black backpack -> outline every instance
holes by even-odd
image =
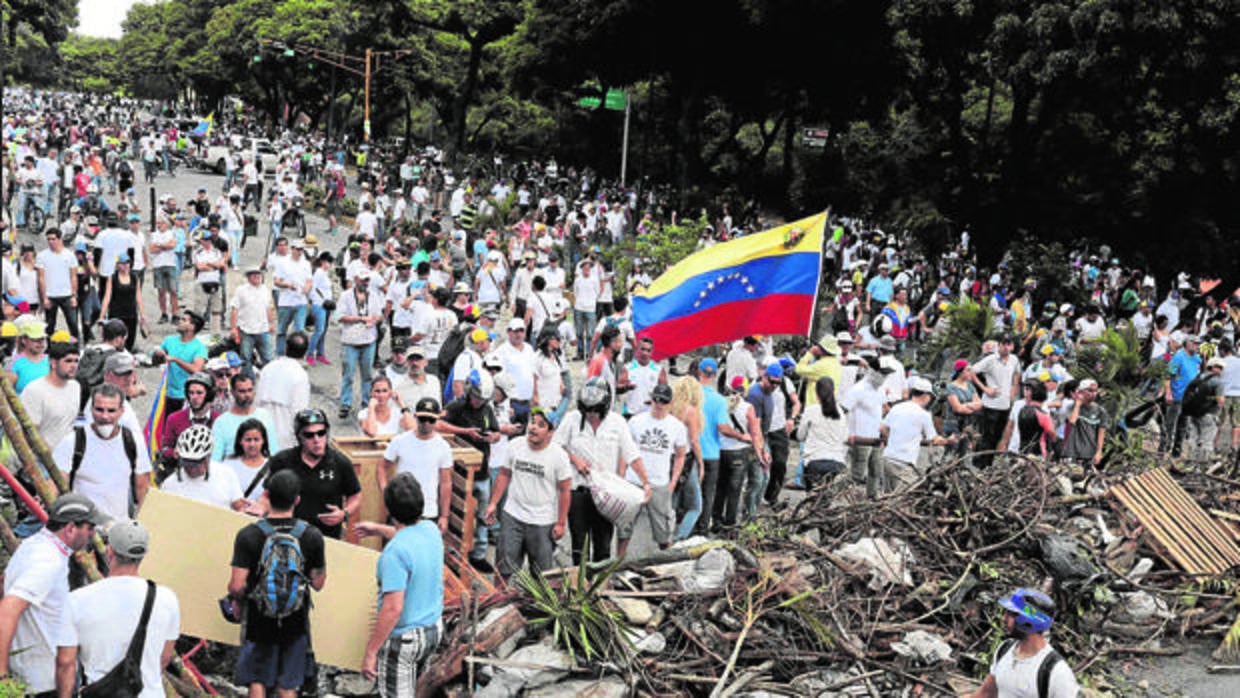
[[[130,476],[129,480],[130,490],[130,517],[135,514],[137,495],[134,480],[136,474],[137,444],[135,436],[128,427],[120,425],[123,448],[130,466]],[[74,431],[75,439],[68,485],[72,491],[77,473],[85,456],[86,438],[85,426],[75,426]]]
[[[1209,411],[1214,398],[1212,387],[1209,383],[1209,376],[1206,372],[1202,372],[1189,383],[1182,396],[1182,414],[1188,417],[1201,417]]]
[[[78,373],[76,378],[82,391],[82,400],[83,404],[94,388],[102,383],[104,379],[104,365],[108,356],[118,350],[110,345],[95,345],[89,346],[81,353]]]
[[[250,592],[250,597],[264,616],[277,620],[281,620],[309,606],[309,579],[305,570],[305,560],[301,545],[301,537],[309,525],[303,520],[296,520],[291,530],[282,530],[274,528],[267,519],[260,519],[256,523],[265,536],[264,543],[257,570],[256,581]]]
[[[1051,649],[1040,664],[1037,675],[1038,698],[1045,698],[1048,694],[1051,675],[1058,664],[1067,661],[1056,650]],[[994,656],[995,664],[1008,653],[1014,651],[1018,642],[1014,639],[1006,639],[999,647]]]
[[[441,381],[445,380],[451,371],[456,359],[464,350],[467,336],[474,329],[474,325],[467,323],[459,323],[451,329],[449,334],[443,343],[437,356],[438,370]]]

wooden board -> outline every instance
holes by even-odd
[[[231,568],[232,549],[236,532],[254,521],[253,517],[153,489],[149,490],[138,518],[151,533],[151,548],[140,567],[143,575],[174,590],[181,608],[181,633],[231,645],[240,645],[240,627],[223,620],[217,601],[226,594]],[[318,662],[360,672],[364,649],[375,619],[377,596],[375,575],[377,552],[329,538],[326,542],[327,578],[323,591],[314,593],[311,621],[313,644]]]
[[[474,474],[483,462],[481,452],[455,437],[445,437],[452,447],[454,465],[451,510],[448,532],[445,536],[445,545],[457,549],[464,557],[472,549],[476,517],[477,503],[473,493]],[[335,438],[333,445],[353,461],[362,487],[359,520],[386,523],[387,517],[378,485],[377,473],[383,462],[383,454],[392,437],[353,436]],[[358,539],[351,530],[345,533],[349,541],[378,551],[383,544],[376,538]]]

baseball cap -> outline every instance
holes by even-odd
[[[440,404],[435,398],[425,397],[417,401],[415,408],[415,416],[422,417],[434,417],[438,418],[440,414]]]
[[[49,506],[47,512],[49,521],[68,523],[77,523],[88,522],[100,526],[107,523],[108,519],[97,507],[91,499],[82,494],[70,492],[60,496]]]
[[[150,536],[146,528],[139,522],[129,519],[114,521],[107,529],[107,543],[115,552],[128,558],[141,559],[147,554],[150,546]]]
[[[71,214],[82,213],[83,211],[80,205],[71,205],[70,212]]]
[[[127,216],[127,222],[141,222],[141,216],[137,214],[131,214]]]
[[[1078,389],[1083,390],[1097,390],[1099,386],[1096,380],[1092,379],[1084,379],[1078,384]]]
[[[854,344],[855,340],[849,332],[845,331],[836,332],[835,339],[838,344]]]
[[[916,376],[909,379],[908,384],[909,391],[927,394],[934,394],[934,388],[929,380],[921,376]]]
[[[247,267],[245,273],[247,276],[251,274],[262,274],[263,270],[260,265],[255,264]]]
[[[295,239],[290,242],[290,247],[294,249],[304,249],[305,245],[304,241],[300,239]]]
[[[714,358],[706,357],[701,360],[698,365],[699,371],[711,373],[716,373],[719,367],[718,363]]]
[[[503,364],[499,357],[494,353],[492,352],[483,357],[482,365],[484,369],[488,369],[503,370]]]
[[[765,367],[765,375],[772,378],[782,378],[784,374],[781,366],[776,362]]]
[[[426,358],[426,351],[421,344],[414,344],[406,349],[405,354],[406,358]]]
[[[442,259],[441,254],[437,251],[433,251],[428,258],[432,261],[439,261]]]
[[[1226,368],[1226,364],[1224,360],[1216,356],[1212,358],[1208,361],[1206,365],[1207,369],[1212,368],[1219,368],[1224,369]]]
[[[229,367],[234,368],[242,366],[243,362],[239,354],[234,351],[228,351],[225,355]]]
[[[29,304],[23,297],[5,293],[3,297],[5,302],[17,308],[20,313],[29,313]]]
[[[128,253],[123,253],[117,256],[116,262],[117,264],[128,263],[132,261]]]
[[[740,390],[744,388],[745,380],[744,376],[738,375],[733,377],[729,385],[734,390]]]
[[[521,319],[517,318],[512,318],[508,323],[506,328],[508,331],[521,330],[525,330],[525,324]]]
[[[469,338],[471,342],[479,343],[489,339],[489,334],[485,329],[477,328],[470,333]]]
[[[41,321],[36,321],[27,322],[19,325],[19,335],[28,339],[33,339],[35,340],[47,338],[45,324]]]
[[[229,367],[228,360],[223,356],[216,356],[206,362],[205,369],[210,372],[214,372],[228,369]]]
[[[113,353],[106,358],[104,365],[104,372],[116,375],[122,375],[131,373],[135,370],[136,364],[133,356],[127,352],[120,351]]]

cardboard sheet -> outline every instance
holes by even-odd
[[[183,634],[234,645],[240,644],[240,627],[223,620],[217,600],[225,595],[231,572],[232,547],[236,532],[254,521],[253,517],[187,499],[151,488],[146,498],[138,518],[151,533],[151,549],[140,566],[143,575],[172,589],[179,598]],[[375,619],[377,596],[375,573],[378,552],[327,538],[326,543],[327,577],[323,591],[312,593],[311,627],[313,645],[318,662],[360,672],[366,642]]]

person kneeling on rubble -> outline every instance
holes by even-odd
[[[1010,595],[999,600],[999,605],[1005,610],[1003,625],[1009,638],[1002,643],[995,653],[990,672],[980,688],[972,694],[972,698],[1011,698],[1036,695],[1040,698],[1076,698],[1080,690],[1071,668],[1066,661],[1050,644],[1045,635],[1053,623],[1054,602],[1048,595],[1036,590],[1018,589]]]

